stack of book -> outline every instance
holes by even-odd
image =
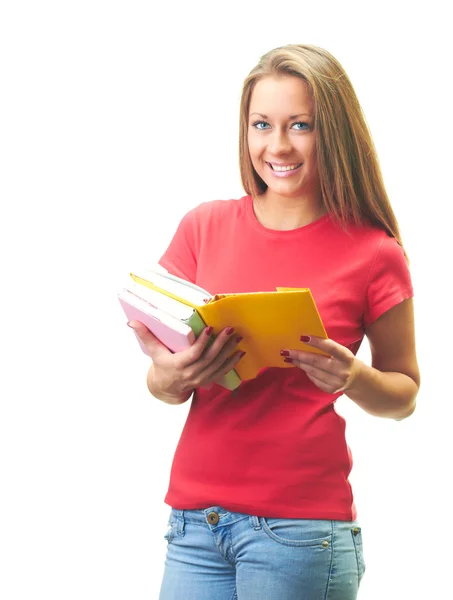
[[[300,341],[301,334],[328,338],[310,289],[279,288],[270,292],[237,293],[212,295],[207,291],[183,279],[160,270],[139,270],[130,273],[130,280],[117,295],[128,320],[141,321],[171,352],[178,352],[190,347],[206,326],[211,326],[215,337],[223,328],[232,327],[243,338],[234,351],[241,350],[246,353],[233,370],[226,374],[221,385],[231,390],[236,389],[242,381],[255,378],[262,369],[268,367],[290,368],[292,366],[283,361],[279,351],[283,349],[300,349],[318,353],[322,352]],[[149,355],[147,348],[137,336],[142,350]]]

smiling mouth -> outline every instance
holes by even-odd
[[[273,170],[277,172],[284,172],[294,170],[302,166],[302,163],[297,163],[299,164],[285,166],[283,165],[272,165],[271,163],[267,162],[266,164]]]

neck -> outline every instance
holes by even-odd
[[[267,189],[264,193],[258,196],[253,199],[253,204],[255,215],[259,222],[266,228],[276,230],[291,230],[299,228],[309,224],[317,220],[325,214],[325,210],[319,198],[292,198],[277,196],[270,196]]]

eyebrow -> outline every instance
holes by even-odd
[[[299,113],[301,114],[292,115],[288,117],[291,120],[303,116],[307,116],[311,117],[312,115],[308,113]],[[270,118],[266,115],[261,113],[252,113],[251,112],[250,117],[255,114],[265,119],[266,119]]]

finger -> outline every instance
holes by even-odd
[[[323,385],[327,386],[333,390],[339,388],[344,385],[345,378],[337,374],[330,372],[325,371],[309,364],[306,365],[295,359],[292,359],[293,364],[298,367],[306,373],[309,378],[316,378],[317,381],[322,383]]]
[[[331,339],[326,339],[315,336],[308,336],[302,335],[300,340],[308,345],[316,348],[334,357],[334,358],[343,359],[350,356],[351,353],[349,349],[345,347]]]
[[[212,381],[219,376],[223,375],[230,371],[245,354],[245,352],[239,351],[233,354],[235,342],[234,340],[230,343],[226,344],[214,359],[210,359],[208,363],[199,361],[197,367],[201,366],[201,370],[195,376],[198,382],[205,381]]]
[[[281,351],[281,355],[284,357],[286,362],[297,361],[297,366],[306,370],[310,368],[314,368],[337,377],[341,377],[344,366],[344,362],[341,361],[332,357],[318,354],[296,350],[289,350],[285,351]]]
[[[151,332],[143,323],[133,320],[135,321],[129,321],[127,324],[135,333],[137,337],[141,340],[147,349],[153,361],[154,362],[164,356],[172,355],[171,351],[161,342]]]
[[[194,383],[194,387],[198,387],[203,384],[209,376],[219,368],[232,353],[235,347],[243,338],[234,334],[233,328],[229,327],[221,331],[215,339],[207,335],[213,328],[208,328],[202,333],[210,339],[208,341],[205,337],[202,345],[195,349],[184,351],[175,356],[175,361],[180,360],[178,366],[184,369],[188,378]]]
[[[192,346],[188,349],[176,354],[180,362],[180,367],[186,367],[196,362],[204,353],[208,345],[212,340],[212,335],[213,327],[206,327],[201,333],[196,340]]]
[[[218,334],[210,345],[206,344],[204,346],[204,351],[201,357],[197,352],[194,362],[198,362],[198,366],[203,370],[209,365],[215,361],[217,366],[220,366],[229,356],[233,352],[235,347],[242,339],[240,336],[236,335],[232,327],[227,327]]]
[[[309,355],[308,358],[309,362],[305,363],[297,359],[297,357],[285,357],[285,362],[292,364],[305,372],[310,379],[315,378],[317,382],[321,383],[326,387],[333,390],[343,386],[345,378],[342,374],[333,372],[334,371],[321,368],[312,362],[313,356]],[[323,364],[321,360],[316,360],[326,358],[321,356],[315,356],[315,362]],[[292,354],[296,354],[297,351],[293,351]]]
[[[307,376],[311,382],[324,392],[331,394],[335,394],[342,393],[346,386],[342,386],[340,389],[338,386],[334,385],[330,382],[326,381],[324,378],[320,378],[314,375],[309,375],[307,372]]]
[[[218,370],[216,371],[215,376],[220,375],[222,376],[228,373],[229,371],[233,370],[246,354],[245,351],[238,350],[234,354],[224,361]]]
[[[211,382],[221,383],[223,377],[229,372],[236,367],[236,366],[246,353],[243,351],[237,351],[231,356],[227,359],[217,368],[215,364],[212,364],[202,372],[201,376]]]
[[[289,354],[293,361],[297,361],[298,365],[305,370],[311,368],[330,374],[339,375],[339,370],[341,366],[341,363],[335,359],[322,355],[306,352],[295,350],[291,350]]]

